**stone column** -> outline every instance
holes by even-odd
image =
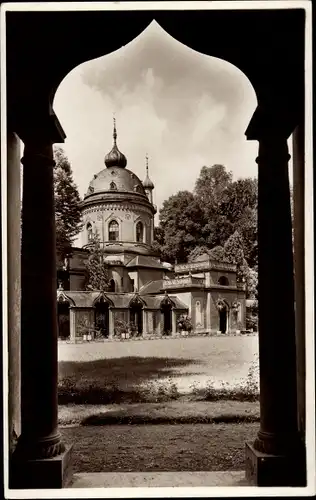
[[[109,310],[109,333],[108,338],[111,339],[114,337],[115,324],[114,321],[114,312],[113,308],[110,307]]]
[[[22,291],[21,308],[21,434],[13,457],[12,468],[12,478],[15,488],[47,488],[62,487],[69,458],[69,454],[62,441],[57,425],[57,338],[56,251],[53,176],[53,156],[52,143],[48,141],[36,141],[25,143],[23,162],[22,250],[21,267],[21,285]]]
[[[69,312],[70,316],[70,340],[73,342],[75,342],[76,336],[76,312],[75,308],[71,307],[70,308]]]
[[[177,316],[175,308],[174,310],[173,308],[171,312],[172,316],[172,335],[176,335],[177,331]]]
[[[206,293],[206,329],[209,333],[211,330],[211,293],[212,292],[208,291]]]
[[[260,399],[260,429],[253,445],[246,445],[246,473],[248,480],[262,486],[292,486],[301,481],[300,472],[302,456],[299,444],[297,422],[296,357],[295,334],[292,234],[288,166],[289,157],[287,143],[284,137],[263,137],[259,142],[259,155],[257,161],[259,170],[258,183],[258,210],[259,312]]]

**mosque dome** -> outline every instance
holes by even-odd
[[[143,184],[137,176],[131,170],[117,166],[110,167],[112,168],[107,167],[94,176],[89,185],[87,195],[96,194],[102,192],[109,192],[113,193],[118,192],[125,192],[136,193],[147,196],[146,195]]]
[[[98,194],[99,193],[105,193],[115,194],[115,192],[120,192],[137,193],[146,197],[146,193],[143,184],[137,176],[131,171],[126,168],[127,160],[124,154],[120,152],[117,146],[117,139],[116,122],[114,117],[113,138],[114,142],[112,150],[105,156],[105,162],[106,168],[96,174],[90,183],[85,197]]]

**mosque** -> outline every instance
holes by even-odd
[[[116,124],[114,118],[113,147],[105,157],[105,168],[93,176],[81,205],[83,226],[80,236],[82,246],[73,248],[70,256],[58,268],[59,286],[57,294],[59,338],[74,341],[84,339],[93,340],[107,338],[147,337],[180,334],[180,329],[191,330],[196,334],[230,333],[245,329],[246,294],[244,285],[236,282],[236,265],[212,261],[204,254],[191,263],[173,265],[161,261],[152,247],[154,236],[154,216],[157,210],[153,202],[154,185],[148,174],[148,157],[146,157],[146,176],[143,182],[127,167],[127,158],[118,148]],[[95,234],[98,238],[107,264],[110,281],[107,292],[85,290],[87,274],[85,263],[89,256],[89,249],[95,240]]]

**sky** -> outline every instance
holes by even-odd
[[[54,100],[54,109],[67,136],[63,147],[71,164],[75,180],[81,196],[85,194],[92,176],[105,168],[104,157],[112,148],[113,112],[116,116],[119,149],[127,156],[127,167],[143,180],[145,176],[145,154],[149,155],[149,176],[155,185],[154,202],[160,209],[164,200],[181,190],[192,190],[202,167],[220,163],[233,173],[233,179],[257,176],[256,158],[258,149],[257,141],[246,141],[245,131],[257,104],[255,92],[246,76],[236,67],[225,61],[199,53],[177,41],[154,21],[141,34],[127,45],[112,53],[84,63],[72,70],[59,85]]]

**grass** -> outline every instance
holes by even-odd
[[[220,399],[243,400],[254,400],[258,398],[256,366],[257,342],[256,337],[213,337],[205,338],[178,339],[114,343],[100,343],[69,345],[59,344],[59,403],[94,404],[131,403],[140,402],[160,402],[181,399],[186,394],[194,401],[203,400],[212,401]]]
[[[157,471],[200,471],[243,470],[245,466],[244,461],[244,450],[246,441],[253,441],[258,430],[258,424],[244,423],[243,424],[175,425],[127,426],[129,425],[98,427],[74,427],[61,429],[65,443],[74,443],[73,456],[73,472],[115,472],[124,471],[134,472]]]
[[[255,422],[259,421],[259,402],[220,401],[212,402],[198,401],[193,404],[189,401],[170,401],[163,403],[141,404],[143,403],[133,404],[91,405],[65,405],[59,407],[59,425],[96,425],[127,424],[131,425],[144,424],[148,425],[168,423],[176,424],[229,422],[233,423],[242,422]]]

